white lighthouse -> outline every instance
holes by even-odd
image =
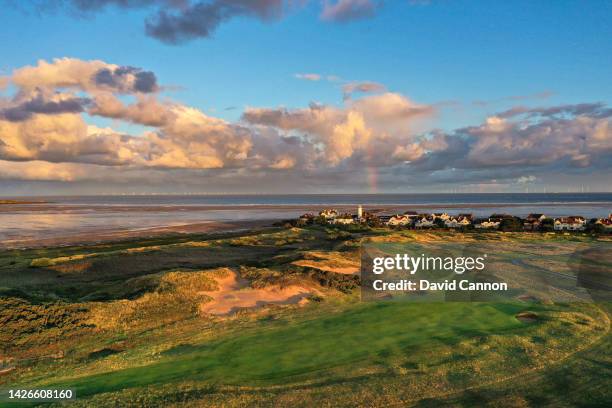
[[[363,210],[362,205],[359,205],[357,211],[357,217],[360,219],[364,218],[363,217]]]

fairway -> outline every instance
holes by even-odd
[[[206,344],[184,345],[167,351],[161,362],[152,365],[74,379],[64,382],[77,390],[78,395],[82,396],[134,387],[181,380],[187,377],[194,379],[232,385],[272,385],[307,379],[316,371],[319,379],[325,377],[326,370],[349,365],[354,369],[356,365],[371,363],[388,363],[418,350],[422,355],[428,349],[450,345],[470,337],[511,331],[518,335],[525,327],[513,316],[526,306],[517,304],[502,305],[458,303],[415,304],[399,302],[361,304],[338,315],[284,325],[273,324],[238,335],[231,335]],[[49,384],[56,387],[62,384]]]

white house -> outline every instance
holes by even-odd
[[[391,217],[387,223],[387,225],[392,226],[403,226],[410,225],[411,223],[411,218],[407,215],[395,215]]]
[[[563,231],[561,230],[576,231],[580,231],[585,229],[586,219],[580,216],[572,216],[568,217],[555,218],[554,222],[554,230]]]
[[[457,217],[450,217],[449,219],[445,220],[445,226],[448,228],[457,228],[464,227],[471,224],[471,219],[466,216],[459,216]]]
[[[612,229],[612,217],[607,218],[598,219],[595,224],[599,224],[601,225],[605,228],[608,229]]]
[[[440,219],[444,221],[445,221],[451,218],[451,217],[448,213],[444,212],[442,213],[434,213],[431,215],[435,218],[433,219]]]
[[[355,223],[355,218],[353,215],[349,214],[343,214],[341,215],[336,217],[330,221],[333,224],[351,224]]]
[[[434,224],[435,219],[433,215],[429,215],[427,216],[420,216],[416,219],[415,226],[417,228],[425,228],[432,227],[436,224]]]
[[[475,225],[475,228],[480,229],[498,229],[501,221],[498,219],[488,218],[490,219],[483,220]]]
[[[325,209],[319,213],[319,215],[327,220],[330,220],[336,218],[338,215],[338,211],[334,209]]]

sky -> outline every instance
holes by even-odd
[[[0,195],[166,193],[371,193],[612,191],[612,79],[612,4],[608,1],[525,1],[395,0],[62,0],[32,1],[0,0],[0,45]]]

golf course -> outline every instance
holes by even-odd
[[[530,267],[571,276],[576,252],[589,245],[611,246],[610,237],[562,234],[425,232],[369,228],[280,226],[249,231],[168,236],[70,247],[9,250],[0,253],[0,345],[0,389],[73,389],[76,395],[70,406],[468,406],[480,400],[484,406],[607,406],[612,397],[609,385],[612,375],[609,302],[559,302],[527,281]],[[354,273],[363,243],[393,243],[421,250],[455,243],[488,248],[497,256],[490,264],[501,266],[506,259],[522,259],[500,269],[523,287],[535,287],[504,302],[415,302],[399,300],[362,301],[358,273]],[[2,394],[1,406],[63,406],[61,402],[48,401],[15,403]],[[610,260],[593,259],[594,266],[610,271]]]

